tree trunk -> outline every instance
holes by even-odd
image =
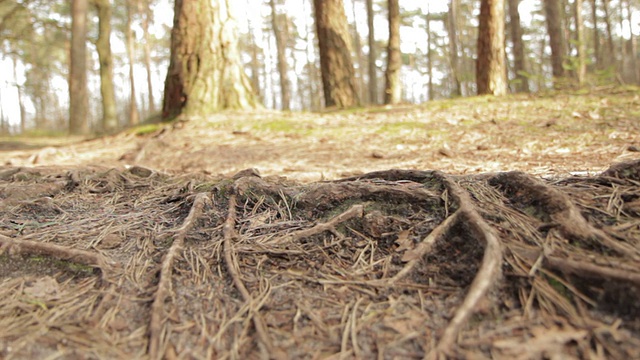
[[[99,33],[96,45],[100,66],[100,87],[102,99],[102,110],[103,108],[101,127],[101,132],[109,134],[116,132],[118,125],[113,78],[113,59],[110,42],[112,10],[110,0],[94,0],[95,7],[98,11],[99,27]]]
[[[352,0],[352,13],[354,21],[351,27],[353,33],[352,36],[354,42],[355,58],[355,70],[357,88],[359,92],[358,94],[360,101],[367,102],[364,100],[368,94],[365,94],[364,90],[366,85],[364,82],[363,59],[361,40],[358,30],[358,25],[359,21],[358,16],[356,9],[356,0]]]
[[[258,106],[248,78],[243,70],[243,65],[237,47],[237,31],[226,1],[210,0],[175,0],[174,21],[171,39],[171,57],[165,85],[165,95],[163,105],[163,118],[172,118],[180,114],[188,116],[205,116],[223,109],[250,109]]]
[[[367,21],[369,33],[368,34],[368,41],[369,51],[368,56],[369,98],[369,103],[374,105],[378,103],[378,92],[377,75],[376,58],[377,60],[374,26],[374,21],[373,0],[366,0],[367,12]]]
[[[481,0],[478,34],[478,53],[476,65],[476,74],[477,90],[478,94],[504,95],[507,91],[504,40],[504,30],[505,26],[504,19],[504,0]]]
[[[135,57],[135,47],[132,26],[132,13],[133,9],[131,4],[127,3],[126,8],[126,18],[125,35],[127,54],[129,65],[129,69],[130,91],[129,124],[134,126],[140,123],[140,118],[137,103],[137,93],[135,83],[134,69]]]
[[[70,58],[69,83],[69,95],[70,99],[69,120],[69,132],[72,134],[88,134],[88,123],[87,118],[88,110],[87,75],[87,59],[86,52],[87,20],[88,0],[72,0],[71,6],[72,16],[71,41]]]
[[[432,48],[431,19],[431,15],[430,10],[429,3],[427,3],[427,13],[425,17],[426,28],[427,38],[427,64],[428,86],[428,100],[430,101],[434,100],[433,71],[433,61]]]
[[[577,62],[576,75],[578,83],[581,87],[585,82],[586,70],[586,47],[584,29],[584,23],[582,11],[583,9],[583,0],[574,0],[574,10],[575,22],[576,26],[575,28],[577,44],[577,56],[578,54]]]
[[[633,73],[633,82],[637,84],[640,83],[640,69],[638,68],[637,53],[637,39],[634,35],[633,30],[631,0],[626,0],[627,21],[628,21],[630,28],[630,38],[628,44],[628,54],[630,62],[631,70],[632,75]]]
[[[615,66],[616,60],[616,55],[614,42],[613,37],[613,32],[611,24],[610,14],[609,7],[609,0],[603,0],[603,4],[602,6],[604,11],[605,17],[604,17],[606,32],[607,30],[607,45],[608,49],[607,50],[608,56],[604,57],[604,65],[608,67],[611,66]]]
[[[563,60],[566,55],[566,49],[562,26],[562,12],[560,0],[544,0],[546,19],[547,29],[549,37],[549,42],[551,49],[551,57],[552,73],[554,78],[562,78],[565,74],[563,64]]]
[[[149,28],[153,18],[153,14],[148,0],[137,0],[138,11],[142,16],[142,27],[144,43],[143,48],[144,63],[147,76],[148,106],[148,112],[147,116],[154,116],[156,111],[155,105],[155,101],[152,77],[151,62],[151,50]]]
[[[594,64],[596,69],[600,68],[601,63],[600,38],[600,34],[598,26],[599,23],[597,13],[597,0],[591,0],[591,4],[593,28],[593,33],[594,55]]]
[[[280,83],[281,94],[282,110],[290,110],[290,98],[291,100],[290,88],[288,78],[288,67],[286,55],[286,47],[288,35],[288,27],[286,14],[277,15],[275,0],[269,0],[272,11],[272,25],[275,36],[277,55],[277,59]]]
[[[529,92],[529,86],[528,79],[526,75],[526,68],[524,46],[522,38],[523,33],[520,18],[518,6],[519,6],[520,0],[509,0],[508,3],[509,8],[510,30],[511,40],[513,45],[514,63],[514,67],[515,77],[517,81],[516,84],[516,92]]]
[[[322,78],[325,101],[325,106],[329,107],[334,106],[341,108],[357,106],[359,102],[351,53],[350,37],[346,17],[342,0],[314,0],[316,25],[319,47]]]
[[[398,104],[401,100],[402,85],[400,81],[400,72],[402,64],[400,45],[400,13],[398,0],[388,0],[388,16],[389,34],[388,47],[387,51],[388,55],[387,60],[388,64],[385,76],[385,95],[384,104]]]
[[[453,87],[452,96],[461,96],[462,93],[459,70],[458,43],[458,32],[457,28],[458,24],[457,20],[458,16],[459,0],[451,0],[450,3],[446,24],[447,24],[446,28],[448,33],[449,43],[451,79],[453,82]]]
[[[20,133],[24,135],[26,128],[26,112],[24,104],[23,93],[22,85],[18,84],[17,69],[18,56],[16,55],[11,57],[13,65],[12,70],[13,68],[13,76],[15,83],[17,93],[17,97],[19,109],[20,121]]]

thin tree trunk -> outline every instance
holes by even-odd
[[[358,27],[357,25],[359,22],[356,9],[356,0],[352,0],[352,14],[354,21],[351,28],[353,33],[352,37],[354,42],[355,62],[358,66],[353,70],[355,70],[357,85],[359,92],[359,97],[363,102],[368,102],[364,100],[368,94],[365,94],[365,87],[364,78],[362,49],[360,36],[358,31]]]
[[[593,37],[594,55],[594,59],[593,61],[596,69],[600,68],[601,63],[600,38],[600,34],[598,26],[599,23],[597,13],[597,0],[591,0],[591,5],[593,28]]]
[[[102,99],[102,110],[103,108],[101,127],[101,131],[108,134],[115,132],[118,126],[113,78],[113,59],[110,42],[112,10],[110,0],[94,0],[94,4],[98,11],[99,27],[99,33],[96,45],[99,58],[100,68],[100,87]]]
[[[378,83],[377,85],[376,49],[374,25],[374,21],[373,0],[366,0],[367,11],[368,37],[368,44],[369,48],[368,61],[369,93],[369,103],[374,105],[378,103]]]
[[[272,13],[272,25],[275,37],[277,56],[277,62],[279,75],[281,94],[282,110],[290,110],[291,95],[290,94],[290,87],[288,79],[288,66],[286,56],[286,47],[288,36],[288,27],[286,14],[277,14],[276,5],[276,0],[269,0]]]
[[[577,80],[579,85],[581,86],[585,83],[586,69],[586,46],[584,32],[584,24],[582,11],[583,9],[583,4],[582,0],[574,0],[574,4],[575,28],[577,43],[577,51],[578,55],[576,73]]]
[[[13,76],[15,83],[18,99],[19,110],[20,120],[20,133],[24,134],[26,129],[26,112],[24,104],[23,96],[23,92],[22,85],[18,84],[17,69],[18,56],[12,56],[13,70]]]
[[[634,76],[634,83],[640,83],[640,69],[638,68],[637,53],[637,39],[634,35],[633,30],[631,0],[626,0],[627,20],[629,24],[630,30],[629,48],[629,52],[630,64],[632,68],[632,72]]]
[[[510,27],[511,33],[510,33],[513,46],[514,62],[514,68],[515,76],[517,80],[516,85],[516,92],[529,92],[529,86],[528,79],[526,75],[526,71],[524,45],[522,38],[522,30],[518,6],[519,6],[520,0],[508,0],[509,11]]]
[[[608,55],[605,60],[606,66],[615,66],[617,56],[616,55],[614,42],[613,37],[613,33],[611,23],[609,7],[609,0],[603,0],[603,8],[605,16],[604,19],[606,27],[607,35],[607,42],[608,50],[607,48]]]
[[[340,108],[350,107],[359,105],[359,101],[351,53],[351,42],[344,7],[343,0],[314,0],[314,5],[319,47],[322,78],[326,107],[336,106]]]
[[[425,17],[427,38],[427,64],[428,86],[428,100],[430,101],[434,100],[433,72],[433,64],[432,45],[431,22],[431,17],[429,3],[427,3],[427,13]]]
[[[549,42],[551,49],[551,57],[552,73],[554,78],[561,78],[565,76],[563,64],[564,57],[566,56],[566,49],[562,26],[562,19],[561,15],[562,11],[560,0],[544,0],[546,19],[547,29],[550,41]]]
[[[72,12],[71,46],[70,55],[69,88],[70,103],[69,114],[69,132],[72,134],[88,134],[88,123],[87,118],[88,112],[87,67],[86,45],[87,29],[87,20],[88,0],[72,0],[71,4]]]
[[[142,16],[142,26],[144,43],[143,48],[144,63],[147,76],[148,108],[148,112],[147,116],[153,116],[156,112],[153,82],[152,80],[151,59],[151,50],[149,28],[153,17],[152,10],[149,3],[149,0],[137,0],[138,7],[138,11]]]
[[[135,126],[140,123],[140,118],[137,103],[137,93],[135,83],[134,69],[135,59],[135,46],[133,37],[132,22],[132,5],[127,2],[126,11],[126,24],[125,31],[127,54],[129,64],[128,69],[129,67],[130,96],[129,119],[129,125]]]
[[[478,94],[489,94],[498,96],[506,94],[507,90],[504,42],[504,0],[481,0],[478,35],[478,53],[476,65],[476,77]]]
[[[400,81],[400,73],[402,62],[400,48],[400,13],[398,0],[388,0],[388,14],[389,34],[388,47],[387,51],[388,55],[387,59],[388,63],[385,75],[385,95],[384,104],[397,104],[401,101],[402,89],[402,85]]]
[[[453,87],[452,96],[461,96],[462,94],[461,84],[459,70],[458,42],[457,27],[458,22],[457,20],[458,16],[459,0],[451,0],[449,7],[448,16],[446,21],[449,41],[449,45],[451,78],[453,82]]]

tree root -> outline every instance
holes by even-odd
[[[48,243],[44,243],[27,240],[16,239],[0,234],[0,254],[7,250],[12,254],[43,255],[50,256],[62,260],[68,261],[101,269],[104,274],[116,264],[110,261],[99,254],[83,250],[69,248],[64,246]]]
[[[223,226],[223,237],[224,235],[223,249],[224,257],[227,268],[233,280],[235,286],[241,294],[244,300],[249,304],[256,301],[245,286],[241,278],[239,267],[233,247],[233,242],[238,236],[235,229],[236,217],[237,196],[234,188],[234,192],[229,196],[228,213],[226,220]],[[259,313],[257,308],[250,312],[255,328],[260,341],[268,353],[270,358],[274,357],[278,357],[274,348],[266,326]]]
[[[208,199],[207,195],[203,193],[199,193],[195,197],[192,207],[187,217],[180,228],[178,228],[176,236],[162,263],[159,281],[151,310],[151,318],[149,328],[149,340],[148,353],[151,360],[161,359],[163,355],[161,351],[161,339],[164,323],[166,317],[164,307],[166,298],[171,294],[171,274],[173,270],[173,264],[175,260],[180,254],[188,231],[195,225],[196,221],[201,214],[204,206]]]

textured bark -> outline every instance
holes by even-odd
[[[389,38],[387,52],[387,69],[385,75],[385,95],[384,104],[397,104],[401,101],[402,87],[400,79],[400,72],[402,64],[400,45],[400,12],[398,0],[388,0],[388,12]]]
[[[509,12],[511,41],[513,46],[514,64],[514,70],[517,81],[516,86],[516,92],[530,92],[527,75],[525,77],[526,69],[524,45],[522,38],[523,33],[520,18],[518,7],[521,0],[509,0],[508,2]]]
[[[504,40],[504,30],[505,26],[504,19],[505,15],[504,10],[504,0],[482,0],[480,8],[478,43],[477,49],[478,53],[476,65],[476,72],[477,90],[478,94],[504,95],[507,91]]]
[[[290,103],[291,95],[288,77],[288,67],[286,55],[286,47],[288,36],[288,27],[286,14],[277,14],[276,4],[276,0],[270,0],[270,5],[272,12],[272,25],[275,37],[277,56],[277,60],[281,92],[282,110],[290,110]]]
[[[237,31],[226,1],[208,0],[175,0],[174,21],[171,39],[171,57],[165,85],[165,95],[163,105],[163,118],[171,118],[181,114],[188,116],[205,116],[223,109],[250,109],[258,106],[248,78],[244,72],[237,46]]]
[[[87,59],[86,54],[87,18],[88,0],[72,0],[71,6],[72,18],[69,82],[70,110],[69,111],[69,132],[72,134],[88,134],[88,123],[87,119],[88,109],[87,78]]]
[[[367,12],[367,21],[369,34],[368,35],[368,44],[369,50],[368,57],[369,97],[369,102],[372,104],[378,104],[378,83],[377,85],[376,48],[374,26],[374,21],[373,0],[366,0]]]
[[[565,76],[563,65],[563,60],[566,55],[566,48],[564,34],[562,26],[562,10],[560,0],[544,0],[547,29],[549,37],[549,44],[551,48],[551,57],[552,73],[554,78],[560,78]]]
[[[94,0],[95,7],[98,11],[99,27],[99,34],[96,43],[100,67],[100,88],[102,100],[102,110],[103,108],[101,127],[101,132],[106,133],[111,133],[116,132],[118,125],[113,78],[113,59],[110,42],[112,10],[110,0]]]
[[[575,22],[576,26],[575,31],[577,43],[577,53],[578,57],[577,60],[576,77],[579,85],[582,85],[584,83],[586,74],[586,49],[584,29],[584,23],[582,11],[583,9],[583,0],[574,0],[574,12]]]
[[[319,47],[322,78],[325,101],[325,106],[329,107],[334,106],[341,108],[357,106],[359,102],[351,53],[351,42],[344,7],[342,0],[314,0],[316,25]]]
[[[125,38],[128,60],[130,92],[129,115],[129,125],[135,125],[139,124],[140,120],[136,97],[137,93],[135,83],[134,69],[135,57],[135,48],[133,36],[133,31],[131,27],[132,21],[132,5],[128,3],[126,6],[126,15]]]
[[[458,16],[459,0],[450,0],[449,9],[446,24],[448,34],[449,44],[451,79],[453,83],[452,96],[461,96],[462,94],[461,84],[459,72],[458,40],[457,20]]]

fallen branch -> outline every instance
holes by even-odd
[[[149,346],[149,355],[151,360],[161,359],[163,354],[160,351],[160,341],[165,319],[164,303],[171,291],[171,275],[175,258],[178,257],[183,246],[185,237],[190,229],[194,226],[197,219],[201,214],[204,206],[207,200],[207,195],[203,193],[199,193],[195,197],[192,207],[187,217],[177,232],[176,236],[171,246],[165,256],[162,263],[159,281],[151,310],[151,318],[149,328],[150,335]]]
[[[76,263],[101,269],[104,272],[112,267],[115,263],[108,260],[99,254],[83,250],[75,249],[64,246],[54,244],[11,238],[4,235],[0,234],[0,255],[5,251],[9,251],[12,254],[41,255],[50,256],[57,259]]]
[[[233,280],[235,286],[241,294],[244,300],[248,303],[254,303],[254,300],[250,293],[245,286],[241,278],[235,252],[233,250],[233,242],[238,236],[235,230],[236,218],[237,195],[234,193],[229,197],[228,212],[226,220],[223,226],[223,233],[224,237],[223,246],[224,257],[227,268]],[[265,325],[259,313],[256,311],[250,313],[259,338],[265,348],[269,354],[269,358],[272,358],[275,354],[273,346]]]
[[[550,256],[545,258],[543,262],[545,266],[565,273],[574,274],[582,277],[597,278],[605,280],[618,280],[633,283],[640,287],[640,274],[618,269],[611,268],[564,258]]]

